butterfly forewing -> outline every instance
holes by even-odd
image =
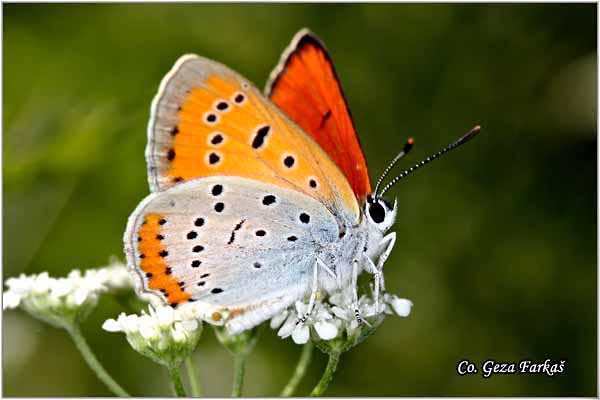
[[[317,144],[245,79],[221,64],[198,56],[190,55],[181,58],[162,82],[160,91],[153,103],[151,120],[149,126],[149,141],[146,153],[151,190],[163,190],[184,181],[205,176],[239,176],[297,191],[312,197],[323,204],[334,214],[343,219],[355,222],[359,215],[359,207],[351,187],[341,171]]]
[[[316,258],[314,253],[338,239],[338,226],[335,218],[322,204],[301,193],[274,185],[237,177],[211,177],[190,181],[151,195],[143,201],[130,218],[125,238],[126,250],[129,264],[136,270],[139,290],[155,294],[173,306],[194,300],[215,323],[222,318],[226,319],[232,331],[245,329],[271,317],[310,290],[310,282]]]
[[[279,64],[273,71],[264,91],[276,105],[289,117],[307,132],[327,153],[342,171],[350,184],[357,198],[362,199],[371,192],[370,182],[365,158],[337,75],[329,54],[320,40],[308,30],[304,29],[295,36],[290,46],[285,51]]]

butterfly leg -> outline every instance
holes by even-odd
[[[385,291],[385,285],[383,271],[383,267],[395,245],[396,239],[396,233],[392,232],[384,237],[380,243],[379,247],[385,246],[385,249],[379,257],[377,265],[366,255],[368,265],[367,269],[374,275],[374,297],[376,309],[379,312],[379,293]]]
[[[367,265],[366,269],[369,273],[373,274],[374,285],[373,289],[374,297],[375,308],[379,314],[379,304],[380,284],[382,281],[383,275],[374,263],[369,256],[365,255],[367,261]]]
[[[330,268],[322,261],[318,258],[317,257],[317,262],[319,265],[321,267],[331,276],[334,278],[337,278],[337,276],[335,272]]]
[[[353,262],[352,276],[353,298],[353,303],[355,318],[359,325],[362,325],[364,322],[360,314],[358,302],[358,290],[357,286],[358,274],[358,261],[356,258]]]
[[[316,300],[316,296],[318,289],[318,268],[319,262],[318,258],[314,265],[313,272],[313,277],[312,288],[307,309],[303,316],[299,318],[297,324],[303,324],[307,320],[311,313],[314,306]]]
[[[395,245],[396,239],[396,233],[392,232],[383,238],[381,244],[383,244],[387,241],[386,249],[383,253],[379,258],[377,268],[378,272],[379,270],[379,275],[381,287],[381,291],[385,292],[385,285],[383,271],[383,267]]]
[[[384,237],[378,246],[386,246],[384,252],[379,256],[378,265],[378,270],[381,271],[385,262],[386,262],[392,250],[395,245],[396,239],[396,233],[392,232]]]

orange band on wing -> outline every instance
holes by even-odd
[[[147,214],[145,220],[139,229],[138,247],[140,255],[140,267],[146,274],[148,281],[148,289],[161,291],[168,300],[169,304],[173,307],[182,302],[190,300],[190,294],[186,293],[179,283],[171,274],[170,268],[165,258],[168,254],[161,242],[161,224],[164,220],[163,216],[159,214]]]

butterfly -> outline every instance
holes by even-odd
[[[297,33],[271,74],[263,95],[251,82],[220,63],[195,55],[182,56],[163,80],[151,106],[146,157],[151,194],[142,201],[129,218],[124,238],[126,257],[140,293],[151,293],[172,307],[194,301],[207,322],[224,325],[232,333],[238,333],[257,325],[309,295],[313,303],[316,293],[330,293],[353,284],[355,303],[357,277],[364,271],[373,274],[376,296],[383,290],[383,266],[396,242],[395,232],[387,233],[395,221],[398,202],[390,203],[382,197],[395,183],[421,166],[470,139],[479,131],[478,126],[454,143],[397,176],[379,191],[383,180],[398,160],[409,151],[413,143],[411,138],[372,188],[364,155],[333,63],[323,43],[309,31],[304,29]]]

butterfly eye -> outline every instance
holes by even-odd
[[[378,202],[376,202],[369,204],[369,206],[368,211],[371,218],[374,222],[378,224],[384,221],[386,213],[386,212],[383,206]]]

